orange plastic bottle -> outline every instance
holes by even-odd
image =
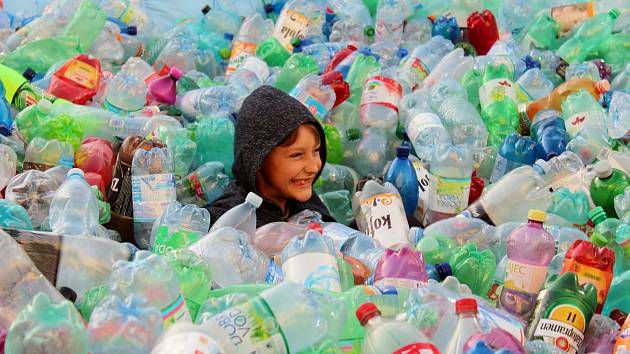
[[[615,354],[624,354],[630,351],[630,316],[628,316],[622,327],[620,332],[616,343],[612,353]]]
[[[531,122],[537,113],[544,109],[553,109],[561,111],[561,102],[565,100],[570,94],[578,92],[582,90],[587,90],[597,100],[599,100],[601,95],[610,89],[610,83],[606,80],[601,80],[596,82],[587,78],[577,78],[568,81],[558,86],[547,96],[535,101],[519,106],[521,117],[524,113]]]
[[[587,240],[576,240],[568,250],[565,256],[561,273],[572,272],[576,273],[578,278],[579,283],[582,287],[587,283],[594,285],[597,289],[597,302],[596,313],[601,313],[613,276],[613,269],[615,261],[615,255],[614,251],[607,247],[598,247]]]

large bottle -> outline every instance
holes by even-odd
[[[595,48],[608,36],[612,33],[615,25],[615,20],[621,12],[617,9],[613,9],[606,13],[602,13],[594,16],[583,23],[573,35],[570,39],[563,43],[557,51],[557,55],[562,58],[565,62],[570,63],[580,62],[584,61],[591,51]]]
[[[340,276],[335,255],[335,248],[331,239],[327,236],[323,235],[316,229],[321,226],[318,224],[311,224],[303,235],[299,235],[292,238],[282,252],[282,267],[285,281],[291,281],[306,286],[307,288],[331,291],[334,292],[341,292]]]
[[[482,76],[482,85],[479,90],[479,95],[482,112],[482,116],[490,133],[490,139],[489,144],[498,145],[509,134],[514,131],[518,124],[517,100],[515,86],[512,80],[512,76],[505,65],[501,64],[498,66],[487,64]]]
[[[384,178],[385,182],[392,183],[399,191],[403,199],[403,204],[407,215],[414,215],[418,205],[419,191],[417,184],[418,182],[415,170],[409,157],[410,149],[409,147],[401,145],[396,148],[397,157],[392,163]]]
[[[569,95],[561,104],[562,110],[566,128],[569,135],[572,138],[579,134],[582,128],[589,126],[589,124],[599,126],[605,130],[607,118],[604,110],[600,104],[595,100],[591,94],[586,91],[582,91]]]
[[[251,239],[255,235],[256,225],[256,210],[262,204],[263,200],[260,196],[250,191],[247,195],[243,203],[232,208],[222,215],[219,219],[215,221],[209,232],[212,232],[221,228],[229,226],[246,233]]]
[[[440,117],[434,112],[426,98],[421,93],[417,92],[405,96],[401,102],[401,122],[406,120],[406,132],[410,139],[416,153],[421,159],[426,161],[432,152],[436,147],[444,144],[451,143],[451,137],[444,126]]]
[[[105,108],[115,113],[135,112],[140,110],[145,106],[147,91],[147,86],[143,80],[131,75],[123,73],[119,73],[107,83],[107,92],[104,104]]]
[[[323,122],[335,103],[336,97],[334,90],[329,86],[322,83],[321,77],[313,74],[309,74],[301,79],[295,87],[291,90],[290,95],[294,97],[307,107],[313,116],[321,122]]]
[[[388,1],[379,0],[375,20],[375,42],[390,42],[400,46],[402,39],[404,22],[406,15],[404,6],[406,5],[404,0]]]
[[[177,200],[183,203],[190,204],[196,204],[202,207],[212,203],[222,195],[225,188],[229,183],[230,179],[225,173],[223,164],[219,162],[214,161],[207,162],[200,166],[195,170],[180,180],[176,182],[176,190]]]
[[[95,228],[98,224],[99,216],[99,211],[96,199],[89,186],[85,180],[83,170],[75,168],[69,171],[66,180],[55,193],[50,207],[49,220],[51,230],[56,233],[66,235],[96,235]]]
[[[428,279],[422,254],[408,245],[404,245],[399,249],[395,251],[389,248],[385,250],[374,271],[374,285],[384,287],[391,287],[414,288],[419,287],[421,283],[426,283]]]
[[[490,183],[493,183],[497,181],[507,173],[514,169],[524,165],[531,165],[536,161],[538,149],[536,142],[529,137],[522,137],[516,134],[512,134],[506,137],[497,154],[496,160],[490,179]]]
[[[457,315],[457,322],[452,336],[449,341],[445,353],[454,354],[460,354],[464,353],[464,346],[470,337],[474,335],[483,333],[481,326],[477,318],[478,309],[476,300],[472,298],[465,298],[455,301],[455,312]]]
[[[610,162],[605,160],[597,163],[593,168],[597,176],[592,182],[590,188],[591,199],[596,206],[601,206],[608,215],[614,216],[616,213],[614,206],[614,197],[620,194],[623,194],[626,187],[630,186],[630,177],[622,171],[611,167]]]
[[[398,70],[398,74],[399,82],[405,87],[405,92],[409,92],[415,90],[425,78],[429,75],[431,71],[446,54],[451,51],[454,47],[452,42],[440,36],[435,36],[425,43],[413,49],[411,53],[401,61]]]
[[[154,221],[159,218],[168,203],[176,201],[176,196],[173,157],[169,148],[154,148],[150,150],[138,149],[134,154],[132,165],[132,181],[131,186],[133,201],[134,238],[138,246],[143,249],[149,249],[149,242]]]
[[[528,223],[514,230],[507,239],[507,250],[508,262],[504,286],[500,299],[502,308],[508,312],[526,321],[534,308],[538,294],[545,280],[548,266],[555,254],[555,242],[553,238],[542,226],[546,218],[546,212],[538,210],[530,210],[528,214]]]
[[[398,109],[399,101],[402,95],[402,87],[396,80],[394,70],[388,70],[384,71],[371,73],[365,80],[363,90],[361,97],[360,112],[361,122],[367,126],[392,129],[396,126],[398,119]]]
[[[226,75],[230,75],[239,68],[242,63],[247,57],[255,55],[258,44],[270,36],[274,28],[273,21],[269,19],[264,19],[261,15],[257,13],[246,18],[242,24],[236,37],[233,42],[228,65],[226,69]]]
[[[381,312],[377,306],[372,302],[368,302],[361,305],[356,311],[357,318],[365,330],[365,334],[360,353],[367,354],[394,353],[418,352],[435,354],[440,353],[438,348],[416,328],[407,322],[399,321],[384,320],[381,316]]]

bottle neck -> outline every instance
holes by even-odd
[[[528,220],[528,224],[530,227],[541,228],[543,227],[543,223],[539,221],[533,220]]]

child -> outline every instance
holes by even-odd
[[[313,190],[313,184],[320,174],[326,160],[326,150],[324,130],[302,103],[283,92],[270,86],[262,86],[246,98],[237,117],[235,132],[233,174],[237,180],[227,187],[223,196],[208,207],[212,224],[224,213],[231,208],[243,202],[248,192],[254,192],[264,199],[256,214],[258,227],[272,222],[285,221],[291,216],[307,209],[321,213],[324,221],[334,221],[329,212]]]

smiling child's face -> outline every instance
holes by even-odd
[[[290,144],[282,144],[274,148],[267,156],[257,176],[257,188],[265,197],[280,204],[283,208],[287,199],[294,199],[300,202],[307,202],[312,197],[312,185],[322,166],[319,150],[321,145],[319,135],[315,127],[309,124],[304,124],[299,127],[294,141]]]

